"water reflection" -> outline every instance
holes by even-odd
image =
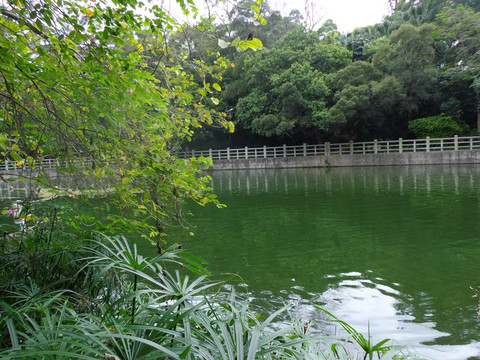
[[[463,359],[480,354],[478,343],[477,303],[469,287],[478,285],[480,271],[478,237],[480,229],[480,166],[437,166],[331,169],[304,169],[213,172],[213,189],[229,207],[220,211],[210,208],[195,211],[196,238],[184,241],[185,247],[206,259],[213,274],[237,273],[249,287],[249,294],[267,310],[287,302],[294,313],[306,319],[322,319],[321,313],[312,306],[321,305],[363,332],[367,332],[369,323],[373,334],[381,338],[390,337],[403,344],[422,346],[419,351],[436,359]]]
[[[41,181],[37,182],[28,179],[16,178],[10,178],[10,181],[0,181],[0,200],[35,198],[42,189],[43,186]],[[60,189],[78,190],[85,189],[89,189],[103,185],[90,178],[85,176],[74,176],[45,174],[43,181],[46,182],[48,181],[49,187],[56,187]]]
[[[220,278],[224,273],[231,282],[231,274],[238,274],[241,291],[248,283],[248,295],[267,312],[287,302],[295,315],[322,324],[323,314],[312,305],[322,306],[366,334],[370,323],[371,332],[377,339],[389,337],[400,343],[419,347],[418,351],[435,359],[463,359],[480,354],[478,339],[477,301],[469,287],[479,285],[480,259],[480,166],[437,166],[329,169],[299,169],[213,172],[212,188],[227,205],[226,209],[191,207],[195,217],[187,219],[195,226],[195,238],[190,237],[181,232],[169,234],[169,242],[182,242],[187,250],[205,259],[211,272]],[[145,248],[145,255],[151,254],[151,248]],[[339,328],[330,328],[330,332],[338,332]]]
[[[446,186],[457,194],[459,193],[459,182],[461,177],[468,179],[468,183],[472,189],[476,187],[475,179],[479,170],[478,165],[461,166],[441,165],[431,165],[427,166],[393,167],[375,168],[377,167],[354,168],[315,169],[315,176],[304,177],[306,173],[312,174],[312,169],[255,170],[246,170],[214,172],[212,186],[216,193],[231,193],[243,188],[247,194],[262,192],[278,191],[281,187],[287,193],[300,187],[306,191],[323,186],[327,192],[331,192],[334,186],[339,186],[340,190],[345,191],[345,183],[350,186],[350,191],[356,191],[359,187],[369,191],[373,189],[375,193],[385,190],[398,192],[402,195],[405,190],[412,191],[425,191],[429,193],[433,190],[444,190]]]
[[[326,276],[329,280],[330,284],[328,289],[320,294],[309,292],[302,286],[292,285],[289,289],[281,290],[278,296],[268,290],[259,291],[259,297],[249,297],[253,302],[262,309],[273,311],[279,307],[287,305],[292,316],[309,322],[310,332],[330,335],[335,334],[348,336],[340,325],[335,325],[327,315],[313,305],[321,307],[345,321],[365,336],[370,333],[373,344],[387,338],[392,339],[394,344],[402,345],[412,354],[416,354],[423,359],[439,359],[448,360],[477,359],[480,353],[480,343],[474,342],[463,345],[443,345],[435,344],[435,340],[451,335],[436,329],[437,324],[432,320],[419,321],[413,316],[412,299],[401,291],[401,285],[395,283],[391,284],[380,278],[368,279],[374,275],[371,271],[364,274],[353,272]],[[424,307],[432,309],[432,313],[427,313],[426,317],[434,317],[433,301],[427,293],[423,293],[421,295]],[[296,281],[292,278],[292,284]],[[286,317],[284,321],[290,320]]]

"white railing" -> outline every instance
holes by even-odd
[[[448,138],[404,139],[381,141],[374,140],[369,142],[327,143],[315,145],[309,145],[305,144],[296,146],[289,146],[285,145],[276,147],[267,147],[267,146],[252,148],[247,147],[230,149],[232,148],[215,150],[211,149],[200,151],[193,150],[181,152],[178,156],[181,158],[200,157],[209,157],[213,160],[227,160],[250,159],[269,158],[298,157],[324,155],[344,155],[369,154],[420,152],[455,151],[462,150],[480,150],[480,136],[476,136],[460,137],[456,135],[454,137]]]
[[[178,153],[178,158],[202,157],[210,157],[214,160],[229,160],[248,159],[294,157],[325,155],[344,155],[367,154],[421,152],[455,151],[462,150],[480,150],[480,136],[463,137],[455,136],[450,138],[433,138],[404,140],[404,139],[381,141],[337,143],[329,143],[310,145],[287,146],[267,147],[267,146],[251,148],[247,147],[232,149],[206,150],[200,151],[193,150]],[[88,159],[79,159],[68,161],[60,161],[51,157],[35,163],[32,168],[26,160],[20,161],[6,160],[0,163],[0,171],[8,171],[38,169],[52,169],[74,167],[91,167],[92,161]]]

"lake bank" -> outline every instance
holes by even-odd
[[[457,151],[427,152],[382,153],[372,154],[355,154],[304,156],[294,157],[277,157],[219,160],[213,160],[213,165],[207,169],[211,171],[222,170],[274,169],[303,168],[355,167],[376,166],[436,165],[480,164],[480,151],[476,150],[459,150]]]

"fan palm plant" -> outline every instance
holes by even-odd
[[[373,345],[355,332],[350,332],[359,347],[351,351],[345,341],[329,337],[308,335],[303,322],[292,320],[290,325],[278,319],[288,311],[286,307],[279,310],[262,320],[251,308],[248,299],[244,299],[233,290],[229,293],[209,291],[215,285],[204,274],[192,279],[181,270],[183,254],[177,247],[173,247],[153,259],[144,258],[125,238],[100,236],[82,251],[84,265],[77,271],[92,274],[84,283],[77,282],[78,290],[61,291],[44,288],[34,290],[39,295],[27,300],[27,292],[15,294],[16,301],[0,302],[0,323],[6,330],[0,353],[2,359],[34,358],[39,359],[92,359],[102,357],[106,359],[124,360],[155,359],[261,359],[362,359],[365,355],[361,352],[368,348],[368,355],[378,352],[381,359],[395,359],[399,351],[385,345],[386,341]],[[206,272],[196,260],[189,263],[198,273]],[[78,306],[79,298],[84,298],[88,305],[83,307]],[[347,324],[335,318],[348,332]]]

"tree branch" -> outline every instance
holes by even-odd
[[[25,24],[31,31],[45,39],[49,39],[48,38],[45,34],[24,18],[20,17],[16,14],[2,7],[0,10],[0,13],[4,16],[21,23]]]

